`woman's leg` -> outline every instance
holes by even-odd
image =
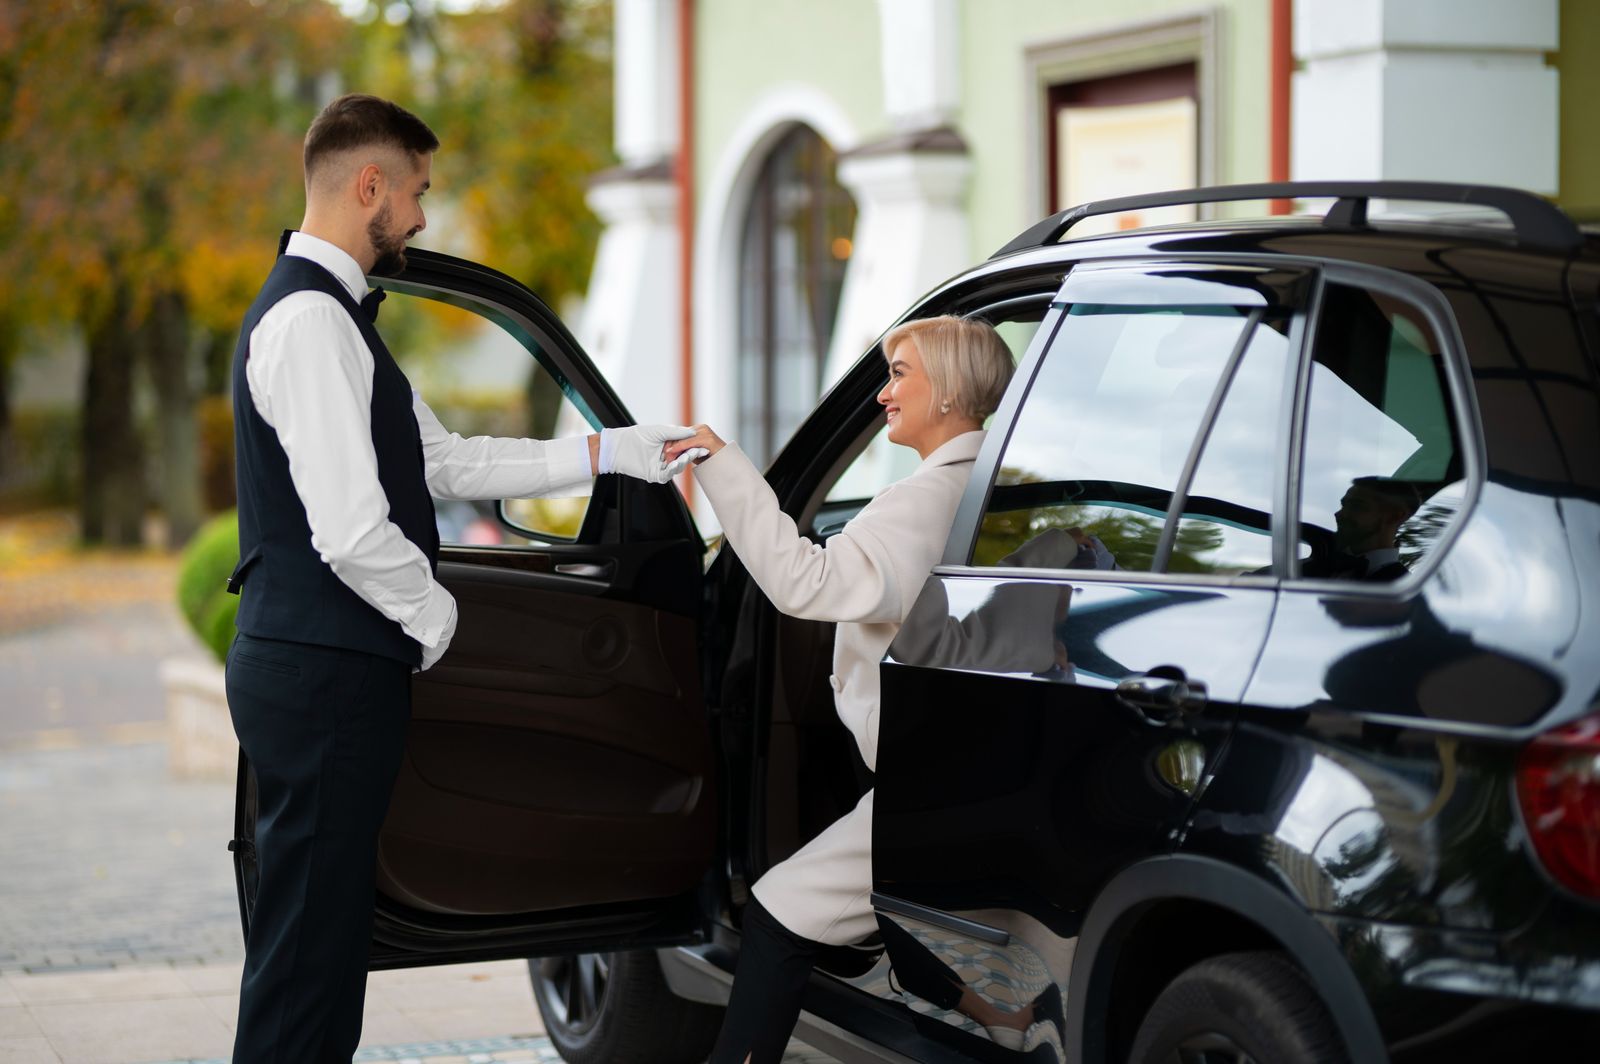
[[[774,866],[755,884],[745,914],[740,953],[729,1009],[711,1064],[739,1064],[748,1057],[752,1064],[777,1064],[798,1017],[807,980],[822,946],[859,941],[877,929],[870,903],[871,879],[870,855],[872,795],[869,791],[856,806],[794,855]]]
[[[821,945],[790,932],[753,897],[745,910],[738,963],[728,1010],[709,1064],[777,1064],[782,1057],[801,1010],[805,987]]]
[[[1037,1006],[1033,1003],[1008,1012],[987,1000],[964,984],[959,975],[892,919],[880,917],[878,923],[896,978],[904,990],[945,1010],[959,1012],[987,1028],[1005,1028],[1022,1032],[1036,1020]]]

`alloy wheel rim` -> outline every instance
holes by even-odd
[[[552,1013],[550,1018],[575,1034],[584,1034],[594,1026],[601,1012],[609,982],[609,955],[591,953],[544,958],[539,963],[539,976],[543,998]]]

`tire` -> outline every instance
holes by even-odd
[[[680,999],[668,988],[655,951],[569,955],[528,960],[533,991],[548,1037],[568,1064],[613,1064],[624,1061],[640,1064],[696,1064],[706,1059],[714,1045],[725,1009]]]
[[[1327,1010],[1302,972],[1281,953],[1266,951],[1225,954],[1202,961],[1183,971],[1159,994],[1141,1022],[1129,1059],[1132,1064],[1349,1064],[1343,1041]]]

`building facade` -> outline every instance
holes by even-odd
[[[616,0],[616,146],[623,166],[597,179],[589,200],[606,224],[580,335],[640,420],[705,420],[761,460],[769,459],[823,391],[918,296],[1054,210],[1087,200],[1176,187],[1296,178],[1429,179],[1514,185],[1550,195],[1579,214],[1600,205],[1600,151],[1576,117],[1600,65],[1600,5],[1561,0],[1121,0]],[[1171,210],[1099,221],[1130,226],[1186,216]]]

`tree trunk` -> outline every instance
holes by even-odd
[[[4,483],[10,454],[10,430],[12,413],[11,385],[15,355],[13,335],[7,331],[4,323],[0,321],[0,483]]]
[[[166,519],[168,549],[174,549],[186,544],[200,523],[202,510],[200,493],[196,396],[191,379],[189,318],[183,297],[174,291],[157,294],[140,329],[144,341],[140,346],[156,397],[159,500]]]
[[[124,546],[142,546],[145,496],[141,444],[133,416],[134,351],[128,294],[119,284],[109,307],[87,327],[87,360],[81,428],[83,474],[80,510],[82,536],[85,543]]]
[[[222,332],[207,329],[202,342],[202,363],[204,367],[202,396],[228,396],[233,357],[238,331]]]

